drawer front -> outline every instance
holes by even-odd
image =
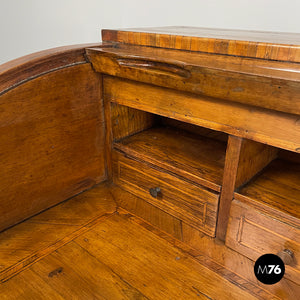
[[[189,224],[211,236],[215,236],[216,218],[219,195],[197,185],[195,185],[163,171],[155,169],[144,163],[133,160],[114,150],[113,153],[113,173],[114,183],[120,186],[126,190],[142,198],[153,205]],[[155,188],[159,188],[160,192],[155,195]],[[149,190],[152,189],[152,196]]]
[[[299,284],[300,284],[300,232],[299,227],[295,227],[279,221],[244,203],[234,200],[232,203],[229,222],[226,239],[226,245],[255,261],[261,255],[269,253],[277,254],[285,249],[288,249],[292,251],[294,255],[293,260],[289,265],[286,265],[286,272],[285,277]]]

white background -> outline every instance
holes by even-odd
[[[91,42],[97,42],[101,41],[100,28],[120,28],[162,26],[168,26],[173,25],[256,30],[292,32],[300,32],[300,0],[184,0],[180,1],[176,0],[79,0],[0,0],[0,64],[12,59],[37,51],[58,46]]]

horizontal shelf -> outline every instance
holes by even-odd
[[[153,165],[164,169],[197,183],[219,192],[221,188],[225,159],[226,147],[226,142],[221,141],[191,133],[178,129],[170,127],[155,127],[126,138],[118,142],[114,143],[114,148],[119,150],[134,158],[147,162]]]
[[[235,199],[242,200],[248,200],[263,204],[272,209],[274,209],[287,215],[299,219],[300,215],[300,163],[291,162],[280,159],[276,159],[270,163],[266,169],[258,176],[252,180],[235,194]]]

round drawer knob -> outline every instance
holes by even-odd
[[[290,249],[285,249],[281,251],[277,254],[280,258],[281,258],[285,265],[289,265],[292,264],[294,257],[294,255],[293,251],[289,250]]]
[[[161,194],[161,189],[158,187],[153,187],[155,188],[150,188],[149,191],[151,196],[155,198],[156,198],[160,195],[158,194]]]

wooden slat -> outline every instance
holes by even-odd
[[[133,214],[142,218],[160,230],[165,232],[177,239],[180,240],[182,239],[181,234],[181,221],[160,209],[154,206],[142,199],[122,189],[115,185],[111,185],[111,192],[116,200],[119,208],[120,207]]]
[[[26,270],[20,274],[12,280],[4,283],[0,283],[0,291],[1,299],[8,300],[12,300],[16,299],[25,300],[32,299],[41,300],[45,299],[54,300],[61,300],[65,299],[64,297],[45,283],[41,277],[36,274],[33,270]]]
[[[106,182],[86,192],[81,194],[41,213],[15,226],[0,233],[0,282],[7,279],[23,270],[31,264],[47,255],[84,232],[108,214],[115,213],[117,204],[112,196]]]
[[[268,253],[277,254],[285,249],[290,249],[293,253],[293,259],[291,263],[285,265],[286,271],[284,276],[299,285],[300,285],[300,266],[298,262],[300,255],[300,233],[299,218],[298,223],[295,227],[272,215],[270,216],[266,214],[267,209],[264,209],[262,204],[259,210],[255,209],[250,205],[234,200],[230,212],[230,218],[227,235],[226,236],[226,245],[231,248],[250,258],[255,261],[262,255]]]
[[[119,215],[111,218],[76,240],[79,245],[87,250],[89,253],[105,263],[109,268],[118,274],[147,297],[151,299],[199,299],[199,297],[205,299],[228,299],[241,299],[246,297],[248,299],[254,299],[256,298],[246,292],[241,290],[234,285],[195,261],[181,251],[174,248],[169,244],[135,224],[127,221]]]
[[[229,270],[235,274],[230,276],[232,280],[235,275],[241,277],[236,279],[238,283],[247,287],[256,295],[262,297],[262,299],[287,299],[292,300],[296,299],[300,289],[299,285],[296,284],[285,278],[275,285],[266,285],[258,281],[253,271],[254,266],[254,262],[240,253],[229,248],[223,243],[200,232],[196,229],[182,222],[182,241],[197,251],[195,254],[196,258],[200,260],[201,263],[205,264],[205,260],[209,256],[213,261],[212,263],[218,263],[218,269],[225,277],[228,270]],[[211,269],[214,266],[210,266]]]
[[[138,110],[128,107],[115,104],[116,103],[111,103],[111,119],[113,136],[113,140],[119,140],[125,137],[139,132],[152,127],[155,123],[155,116],[151,114]],[[108,101],[111,99],[107,99]],[[105,85],[104,90],[105,92]]]
[[[61,68],[87,63],[85,55],[85,47],[94,47],[98,46],[105,47],[101,42],[97,44],[86,44],[67,46],[59,47],[38,52],[25,56],[16,59],[0,65],[0,95],[6,92],[12,88],[20,84],[39,76]]]
[[[297,152],[300,152],[300,143],[299,116],[277,112],[240,104],[199,96],[192,94],[177,92],[172,90],[127,80],[123,80],[106,76],[103,81],[106,86],[106,96],[110,98],[112,102],[172,118],[216,130],[222,131],[236,136],[245,138]]]
[[[1,158],[0,167],[0,196],[1,212],[0,231],[23,220],[100,182],[105,179],[103,108],[101,100],[101,85],[100,76],[94,72],[89,64],[82,64],[53,72],[29,81],[11,90],[0,97],[1,106],[0,111],[0,154]]]
[[[107,48],[97,48],[87,49],[87,55],[96,71],[114,76],[125,78],[183,91],[192,92],[196,94],[252,105],[289,113],[300,114],[300,104],[298,96],[300,92],[300,64],[293,63],[273,62],[207,54],[189,53],[181,51],[123,45],[117,47]]]
[[[153,205],[181,220],[183,220],[205,232],[209,235],[214,236],[215,232],[217,209],[219,197],[218,193],[213,193],[202,187],[186,181],[170,174],[164,170],[160,170],[155,167],[129,159],[116,151],[113,152],[113,166],[114,182],[126,190],[142,198]],[[158,187],[162,190],[156,199],[149,194],[149,188]]]
[[[50,255],[30,268],[44,280],[44,286],[49,285],[52,289],[56,291],[66,299],[147,299],[143,294],[133,287],[124,279],[115,272],[103,262],[75,243],[72,242]]]
[[[120,150],[128,155],[150,163],[158,167],[160,167],[194,181],[216,191],[220,191],[222,181],[226,147],[226,143],[205,137],[200,136],[174,128],[160,127],[156,127],[144,131],[134,135],[114,144],[114,148]]]
[[[145,46],[169,48],[175,49],[232,55],[265,59],[300,62],[300,34],[294,33],[269,32],[240,30],[185,27],[169,26],[171,27],[143,28],[139,28],[115,30],[111,30],[107,29],[102,31],[102,37],[103,41],[109,41],[139,45]]]
[[[225,239],[230,208],[235,186],[236,176],[239,161],[242,142],[242,139],[234,136],[229,136],[226,154],[226,159],[225,163],[223,180],[221,193],[220,196],[220,200],[218,210],[218,215],[217,224],[216,237],[224,241]]]
[[[249,199],[256,202],[261,203],[284,213],[287,219],[290,217],[292,223],[297,223],[300,228],[300,221],[299,223],[300,213],[300,163],[294,163],[278,159],[274,161],[258,176],[234,194],[236,199]]]

